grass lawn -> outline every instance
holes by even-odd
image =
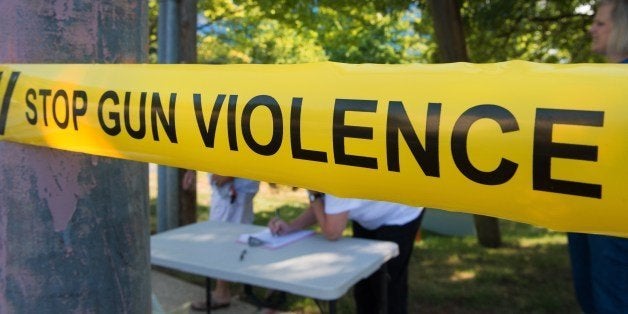
[[[410,268],[409,313],[579,313],[572,286],[565,234],[529,225],[501,220],[500,224],[504,246],[494,249],[479,247],[475,237],[452,237],[421,231],[420,241],[416,242]],[[299,215],[306,205],[306,196],[303,190],[294,190],[283,185],[272,188],[264,182],[255,200],[255,224],[265,225],[273,215],[276,208],[280,209],[282,217],[290,219]],[[289,295],[281,310],[300,313],[320,313],[316,303],[310,299]],[[198,187],[199,209],[198,213],[199,221],[208,219],[208,189],[205,174],[200,173]],[[353,313],[353,303],[350,292],[338,302],[338,313]],[[177,275],[203,286],[203,278],[182,274]],[[241,293],[241,287],[234,284],[234,293]],[[154,220],[154,205],[151,213]],[[348,228],[345,235],[351,235]]]

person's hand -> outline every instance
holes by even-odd
[[[190,190],[196,182],[196,171],[192,170],[187,170],[184,175],[182,181],[182,188],[185,190]]]
[[[220,187],[229,182],[233,181],[234,179],[234,177],[218,175],[216,174],[212,174],[211,178],[211,182],[215,184],[216,186]]]
[[[282,218],[274,217],[269,221],[268,226],[270,230],[273,235],[284,235],[289,233],[293,231],[288,223],[281,219]]]

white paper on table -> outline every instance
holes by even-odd
[[[281,247],[289,244],[309,236],[313,235],[315,232],[312,230],[302,230],[296,231],[288,234],[275,236],[269,231],[271,230],[267,228],[259,232],[253,233],[249,233],[241,234],[238,239],[238,242],[246,244],[251,236],[260,240],[263,241],[262,247],[273,249]]]

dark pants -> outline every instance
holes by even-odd
[[[583,312],[600,314],[609,313],[628,313],[628,238],[622,238],[590,234],[568,233],[570,255],[572,267],[574,287],[576,292],[576,296]]]
[[[389,313],[407,313],[408,309],[408,265],[414,245],[415,238],[421,222],[423,213],[418,218],[404,225],[398,226],[384,226],[374,230],[369,230],[354,221],[353,226],[354,237],[395,242],[399,247],[399,255],[386,263],[387,270],[389,276],[387,300],[388,304],[387,308]],[[354,296],[357,313],[376,313],[380,306],[381,273],[379,271],[357,283],[354,287]]]

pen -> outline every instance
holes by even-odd
[[[230,198],[230,202],[232,205],[235,201],[237,196],[237,193],[233,185],[231,185],[229,190]]]
[[[243,261],[244,257],[247,252],[247,250],[245,249],[241,252],[240,257],[240,261]]]

